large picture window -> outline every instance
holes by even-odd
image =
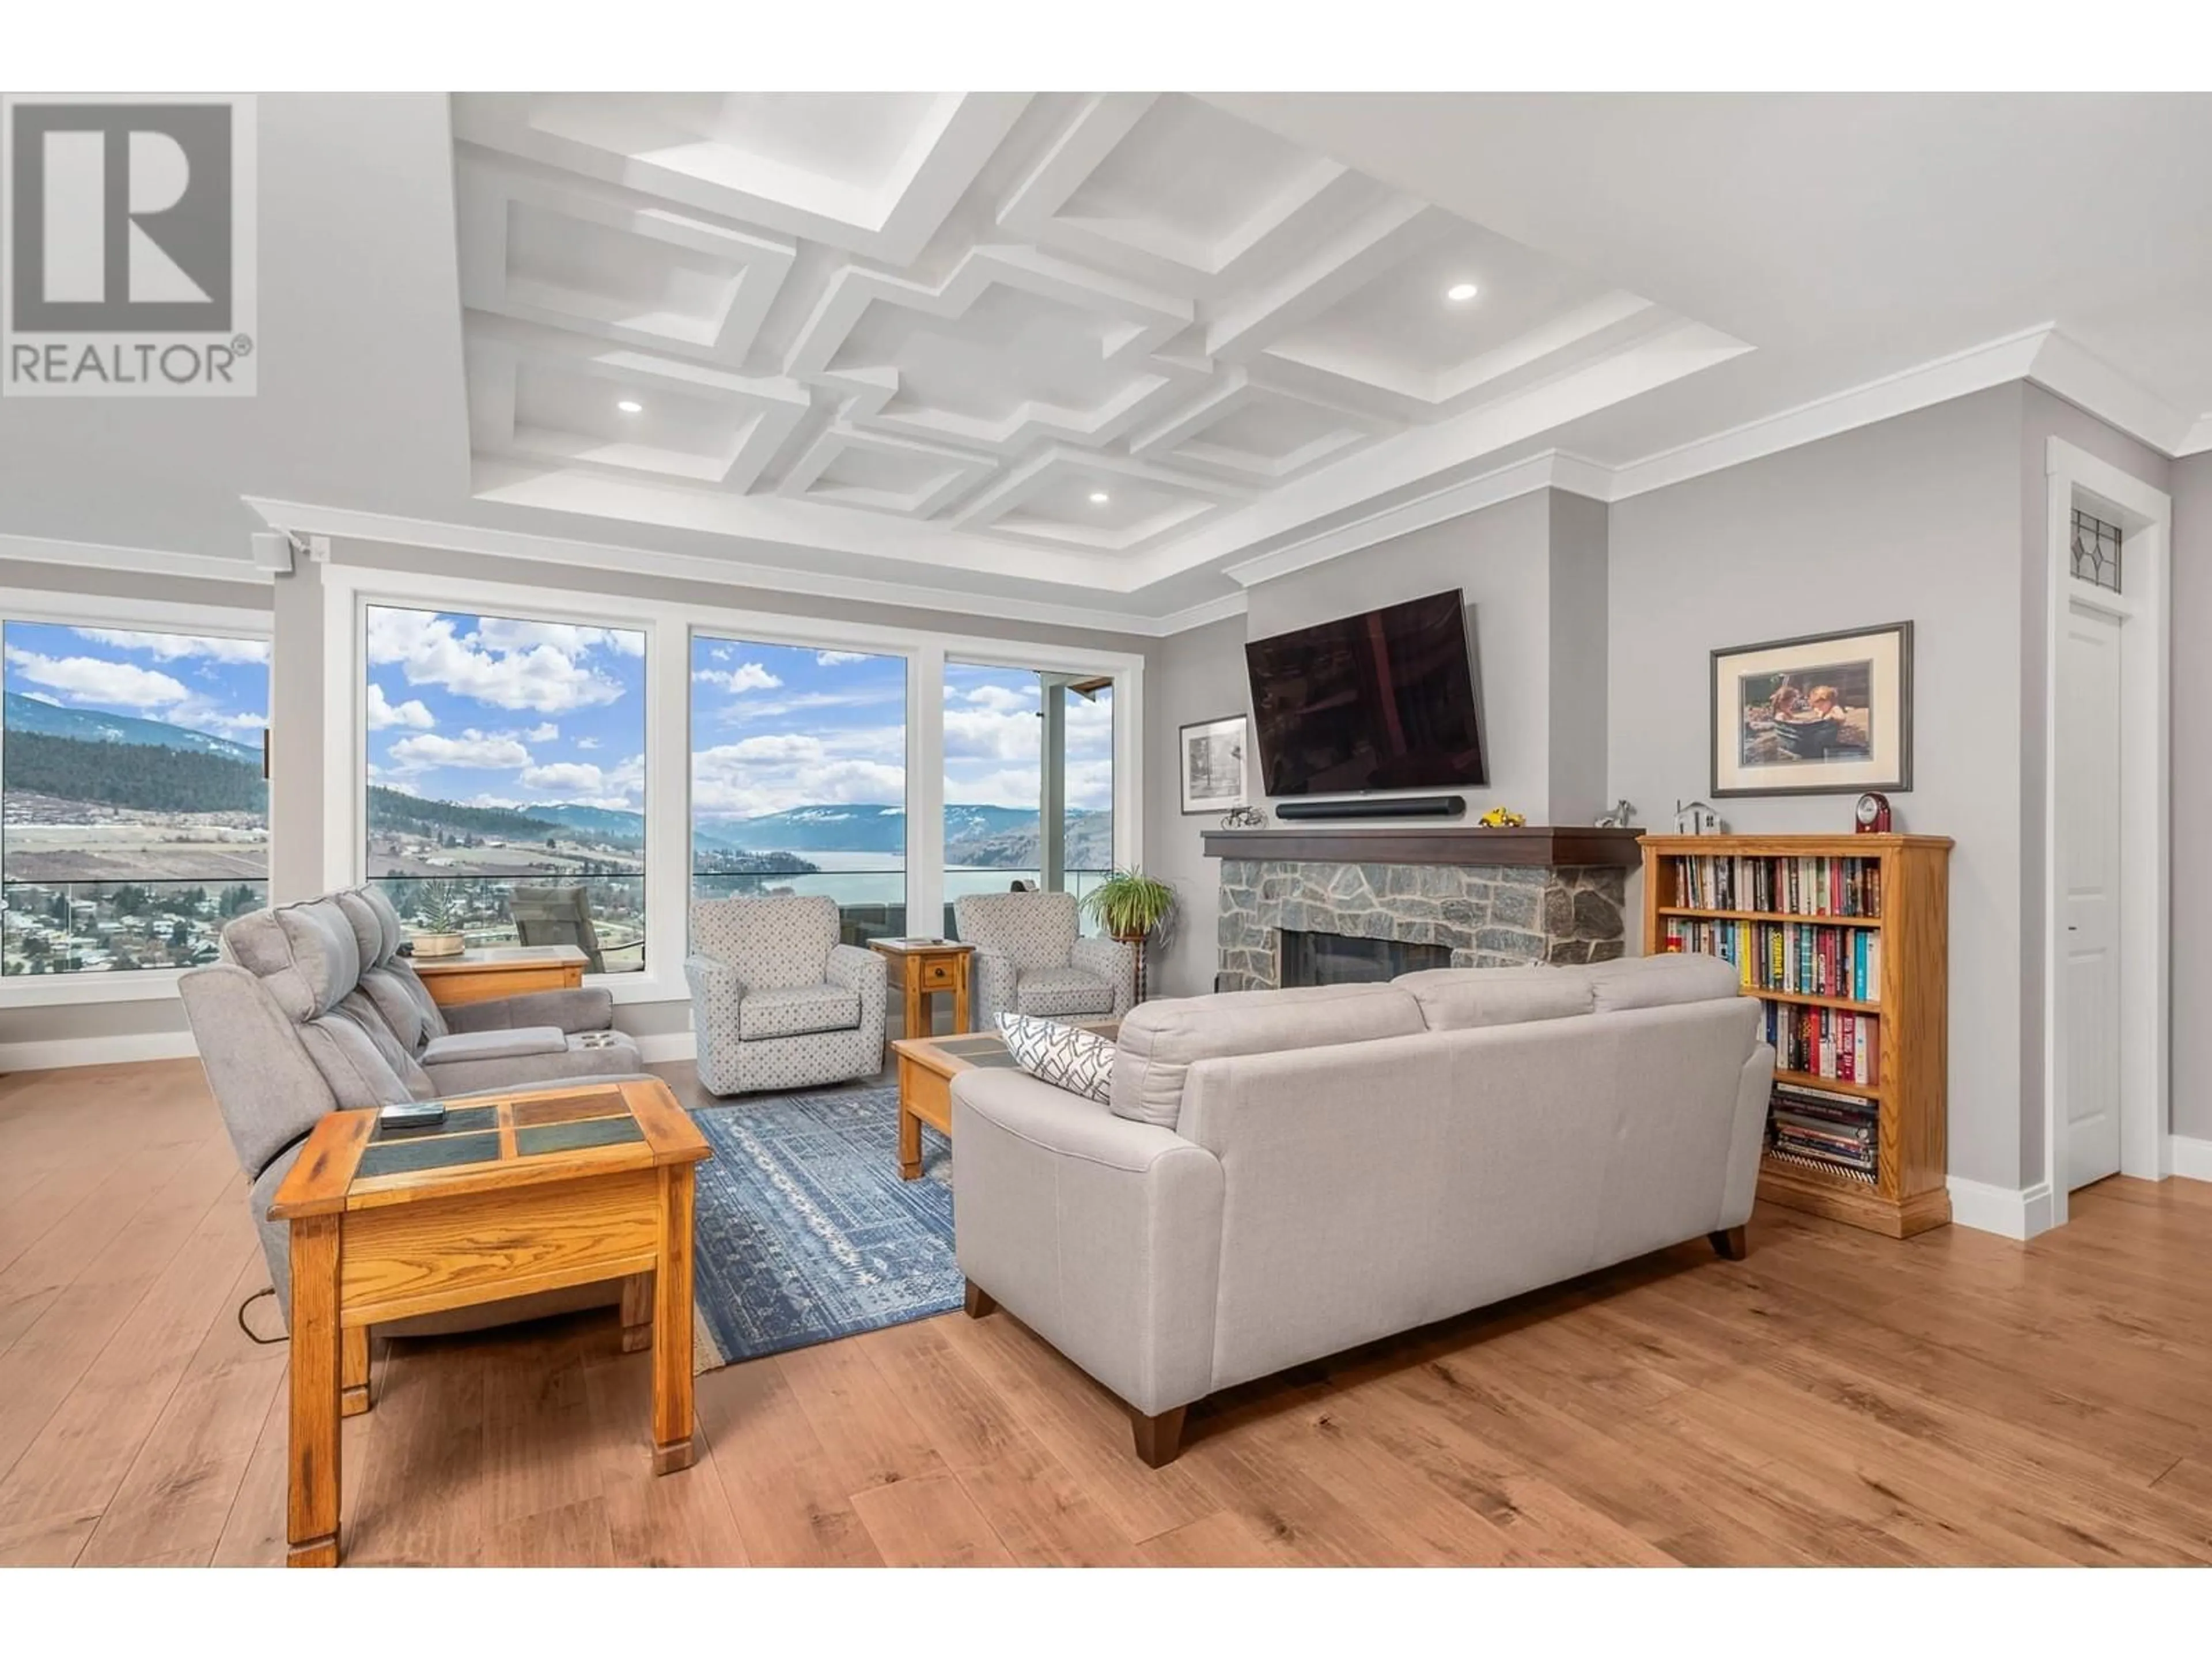
[[[181,968],[216,960],[222,922],[266,902],[270,831],[262,739],[268,717],[270,647],[265,638],[11,620],[0,624],[4,656],[4,718],[0,720],[0,886],[5,904],[0,972],[6,977]]]
[[[578,942],[589,952],[591,972],[637,972],[644,967],[646,939],[646,635],[640,630],[372,605],[366,614],[367,877],[384,885],[401,915],[419,928],[454,927],[473,945]]]
[[[769,892],[828,894],[838,902],[846,942],[906,933],[907,660],[896,655],[769,644],[702,635],[693,641],[691,663],[692,891],[702,899]]]
[[[1018,883],[1080,896],[1112,871],[1114,854],[1114,687],[1109,678],[948,661],[945,670],[944,753],[945,932],[953,933],[953,901],[964,894],[1007,891]]]

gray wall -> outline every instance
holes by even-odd
[[[29,590],[62,596],[95,596],[169,604],[185,604],[244,610],[269,610],[272,602],[270,584],[248,580],[235,583],[155,576],[37,561],[0,559],[0,589]],[[85,1040],[122,1042],[178,1036],[186,1030],[181,1003],[170,996],[161,1000],[0,1010],[0,1048],[18,1043]]]
[[[1182,816],[1177,728],[1182,725],[1250,710],[1243,653],[1245,619],[1232,617],[1171,636],[1158,645],[1147,672],[1146,866],[1149,873],[1176,888],[1177,903],[1170,935],[1147,951],[1148,992],[1162,996],[1210,994],[1217,963],[1218,863],[1202,856],[1200,835],[1219,822],[1215,814]],[[1257,789],[1257,764],[1247,748],[1247,789]]]
[[[274,590],[275,624],[271,670],[270,808],[273,825],[271,901],[283,904],[314,896],[323,890],[324,817],[323,641],[321,567],[313,560],[299,560],[292,574],[279,578]]]
[[[1609,777],[1648,823],[1668,823],[1675,799],[1707,796],[1710,788],[1708,653],[1714,647],[1908,618],[1915,621],[1915,788],[1894,797],[1899,829],[1951,836],[1950,1169],[1955,1174],[2013,1189],[2022,1183],[2021,758],[2016,744],[1991,737],[2016,711],[2021,660],[2021,387],[1990,391],[1613,504],[1610,514]],[[1732,830],[1785,833],[1847,828],[1850,795],[1717,801]]]
[[[2212,1139],[2212,887],[2198,859],[2207,823],[2212,823],[2212,702],[2204,696],[2194,653],[2212,641],[2212,452],[2172,463],[2170,481],[2173,498],[2172,798],[2172,870],[2171,951],[2172,1048],[2172,1127],[2176,1135]]]
[[[1549,495],[1549,696],[1547,714],[1548,783],[1544,822],[1558,824],[1589,823],[1609,807],[1606,734],[1608,719],[1608,507],[1588,498],[1554,489]]]

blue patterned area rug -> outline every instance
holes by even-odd
[[[950,1145],[925,1126],[923,1177],[902,1182],[897,1170],[896,1087],[870,1087],[747,1099],[692,1114],[714,1150],[713,1158],[697,1166],[696,1184],[695,1369],[700,1371],[949,1311],[962,1304],[963,1281],[954,1256]]]

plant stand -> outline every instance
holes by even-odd
[[[1115,935],[1117,941],[1132,945],[1134,954],[1135,966],[1134,1001],[1141,1004],[1146,999],[1146,945],[1147,934]]]

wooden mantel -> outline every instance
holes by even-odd
[[[1512,830],[1456,825],[1344,830],[1319,827],[1206,831],[1202,841],[1205,856],[1229,859],[1376,864],[1635,868],[1639,863],[1638,830],[1571,826],[1528,826]]]

